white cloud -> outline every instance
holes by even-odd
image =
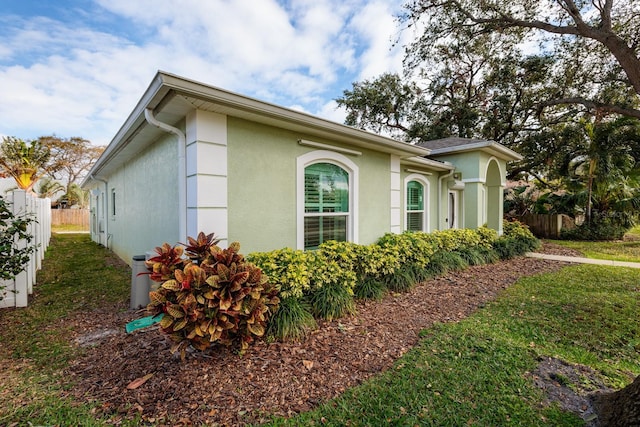
[[[3,101],[0,105],[0,132],[27,139],[50,133],[66,136],[82,136],[98,144],[107,144],[128,115],[158,69],[170,72],[281,105],[288,105],[341,122],[345,116],[329,98],[338,96],[355,80],[372,77],[386,71],[398,71],[401,63],[401,48],[390,49],[392,39],[399,31],[392,15],[397,7],[393,0],[336,0],[319,2],[311,0],[265,0],[257,1],[185,0],[178,2],[167,0],[96,0],[96,10],[75,10],[77,22],[70,23],[52,17],[0,18],[6,29],[0,36],[0,85],[3,89]]]

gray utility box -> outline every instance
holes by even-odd
[[[146,255],[133,255],[132,270],[131,288],[130,309],[136,309],[147,306],[151,300],[149,300],[150,284],[149,271],[145,265]]]

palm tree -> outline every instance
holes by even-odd
[[[68,206],[72,206],[76,205],[80,208],[86,208],[89,203],[89,191],[83,190],[78,184],[72,183],[69,188],[69,192],[68,190],[63,197],[63,198],[67,200]]]
[[[636,120],[625,118],[606,122],[580,122],[583,132],[583,142],[577,145],[573,158],[568,164],[569,178],[574,189],[586,189],[585,222],[591,225],[594,210],[604,214],[615,212],[619,215],[630,214],[637,215],[640,204],[640,194],[635,177],[639,170],[633,154],[640,145],[640,123]],[[622,223],[628,226],[628,221],[620,217]]]
[[[60,183],[47,176],[42,178],[38,187],[37,191],[39,198],[53,198],[57,193],[65,191],[65,187]]]
[[[3,137],[2,145],[0,143],[0,174],[13,177],[19,188],[31,193],[35,184],[41,177],[47,173],[47,165],[50,158],[50,150],[39,142],[37,141],[26,142],[21,139],[14,137]]]

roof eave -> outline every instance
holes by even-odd
[[[507,161],[521,161],[524,157],[518,153],[494,141],[480,141],[480,142],[454,147],[441,148],[432,150],[430,155],[434,156],[459,153],[479,150],[486,151]]]
[[[426,156],[432,153],[430,149],[397,141],[393,139],[324,119],[302,112],[282,107],[181,77],[167,72],[158,71],[136,106],[93,167],[81,185],[85,186],[91,180],[91,176],[98,176],[106,164],[129,144],[141,127],[148,125],[144,117],[145,108],[163,109],[163,102],[171,93],[194,97],[218,104],[239,114],[242,113],[256,115],[277,123],[286,128],[288,124],[306,128],[309,133],[330,136],[338,142],[340,142],[397,155],[403,158],[418,156]]]
[[[451,164],[443,162],[416,156],[414,157],[403,159],[401,163],[404,165],[407,165],[423,167],[440,172],[454,170],[455,166]]]

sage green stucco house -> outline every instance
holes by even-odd
[[[83,187],[91,190],[91,235],[93,240],[110,248],[125,261],[130,261],[134,255],[143,254],[164,243],[183,242],[200,231],[213,232],[222,239],[221,246],[233,241],[240,241],[243,253],[281,248],[314,248],[323,241],[333,239],[369,244],[388,232],[399,233],[407,229],[429,231],[454,227],[474,228],[485,224],[501,232],[502,196],[507,162],[521,158],[518,154],[494,142],[454,138],[429,142],[421,146],[408,144],[159,71],[131,114],[83,182]]]

